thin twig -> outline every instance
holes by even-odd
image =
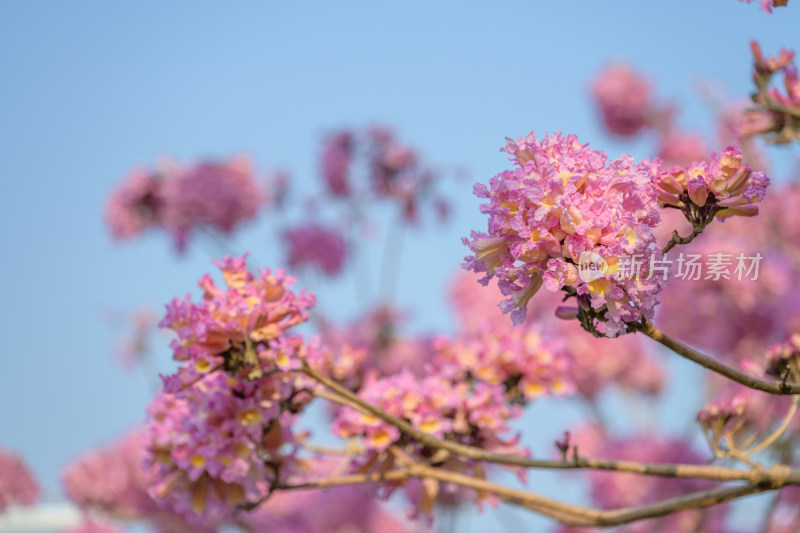
[[[797,410],[798,405],[798,401],[800,401],[800,396],[794,396],[792,399],[792,403],[790,408],[780,427],[775,430],[772,434],[759,444],[743,452],[745,456],[751,456],[769,447],[770,446],[781,437],[788,427]]]

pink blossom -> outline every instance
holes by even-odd
[[[126,519],[142,518],[158,509],[157,504],[147,495],[148,476],[141,466],[146,436],[143,431],[136,431],[109,447],[90,452],[71,463],[63,470],[62,478],[66,495],[82,509],[98,509],[107,514]]]
[[[311,223],[288,230],[283,235],[288,248],[288,264],[293,269],[307,267],[313,268],[333,277],[341,271],[347,255],[347,247],[345,241],[339,233],[315,223]]]
[[[610,65],[596,77],[592,85],[592,93],[599,108],[606,126],[611,133],[622,136],[633,136],[647,125],[653,104],[651,100],[651,87],[647,80],[628,65],[619,63]]]
[[[10,505],[18,505],[27,506],[35,504],[40,495],[40,488],[35,478],[20,456],[9,450],[0,448],[0,514]]]
[[[341,131],[328,136],[323,143],[323,150],[320,164],[322,176],[331,194],[336,197],[346,197],[351,194],[350,175],[354,149],[354,139],[352,133],[345,131]]]
[[[308,310],[315,302],[313,295],[303,292],[296,294],[286,288],[295,281],[280,271],[262,270],[257,278],[246,269],[246,256],[234,259],[226,256],[219,264],[226,287],[220,287],[206,274],[199,283],[204,293],[201,301],[195,304],[188,295],[184,301],[176,299],[167,307],[167,314],[161,325],[176,331],[178,338],[172,344],[174,359],[183,363],[176,374],[166,377],[164,390],[150,405],[146,463],[153,480],[149,494],[178,514],[201,525],[212,525],[225,520],[241,505],[261,500],[280,475],[289,475],[293,461],[291,427],[295,416],[311,400],[301,379],[290,371],[300,369],[307,347],[301,336],[290,336],[288,330],[308,319]]]
[[[518,445],[518,437],[511,436],[508,421],[521,415],[519,407],[507,404],[504,386],[477,381],[470,384],[461,380],[456,380],[439,373],[429,373],[428,377],[418,378],[406,371],[390,377],[368,380],[359,392],[361,398],[394,416],[404,419],[422,431],[440,438],[446,437],[468,445],[478,446],[497,453],[526,454]],[[358,438],[366,451],[351,468],[356,469],[380,470],[390,468],[392,464],[377,460],[379,454],[402,439],[399,430],[375,417],[345,407],[338,414],[333,424],[333,433],[342,438]],[[483,466],[458,457],[449,457],[439,467],[472,475],[483,476]],[[432,507],[431,499],[416,500],[416,513],[429,514]],[[404,448],[421,460],[426,456],[426,448],[418,443]],[[446,486],[437,491],[445,495],[451,490]]]
[[[240,224],[253,218],[264,202],[264,195],[254,178],[250,162],[244,158],[235,158],[222,162],[206,161],[184,169],[176,169],[175,173],[165,182],[163,192],[165,200],[164,224],[173,234],[179,249],[184,249],[188,236],[194,231],[202,229],[211,229],[223,234],[229,234]]]
[[[665,378],[665,369],[652,357],[648,355],[645,344],[640,336],[629,335],[611,339],[602,337],[598,338],[585,334],[576,321],[553,320],[553,312],[562,300],[556,293],[543,292],[534,299],[524,325],[514,335],[524,337],[526,331],[544,330],[553,336],[567,360],[569,381],[576,392],[592,400],[603,390],[611,386],[618,386],[624,389],[655,396],[661,391]],[[479,277],[475,273],[463,272],[454,277],[450,292],[460,334],[478,339],[484,334],[499,336],[512,327],[495,303],[503,296],[492,281],[485,287],[475,283]]]
[[[568,286],[598,313],[603,315],[605,321],[595,326],[607,336],[613,337],[626,331],[626,323],[652,317],[663,284],[657,276],[620,270],[622,257],[639,256],[642,265],[647,265],[655,242],[653,229],[659,222],[656,188],[652,185],[658,172],[658,161],[635,164],[632,157],[627,156],[608,162],[605,154],[580,145],[575,136],[548,135],[539,142],[532,133],[524,138],[510,139],[503,149],[518,168],[504,171],[491,179],[489,188],[481,184],[475,185],[475,194],[490,201],[480,209],[489,216],[488,233],[473,232],[470,239],[462,239],[476,255],[466,257],[465,269],[486,273],[482,283],[497,276],[499,289],[508,298],[500,305],[516,325],[524,321],[529,301],[545,282],[548,290],[555,291]],[[598,279],[582,280],[573,273],[576,266],[585,254],[593,254],[610,265]]]
[[[163,222],[165,199],[163,189],[163,179],[160,175],[143,170],[135,170],[129,174],[123,182],[109,195],[105,212],[106,220],[112,235],[117,239],[122,240],[130,239],[137,236],[147,229],[159,225]]]
[[[147,433],[142,427],[108,446],[88,452],[71,463],[63,470],[62,479],[66,495],[85,512],[94,513],[98,511],[104,515],[125,520],[144,520],[151,524],[159,531],[174,533],[186,533],[212,530],[196,523],[188,524],[184,518],[157,504],[148,493],[149,488],[154,482],[151,472],[145,469],[143,465],[146,456]],[[105,527],[105,524],[94,524],[90,522],[83,526],[91,532],[93,527]]]

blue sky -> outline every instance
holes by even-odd
[[[285,168],[293,173],[298,191],[316,188],[317,143],[328,129],[379,122],[393,126],[404,140],[421,147],[428,161],[442,168],[463,167],[471,178],[447,186],[457,210],[449,229],[407,238],[399,282],[399,302],[416,310],[415,330],[446,331],[451,328],[443,287],[466,253],[458,238],[486,225],[471,194],[471,181],[485,181],[507,164],[498,150],[504,137],[556,130],[573,133],[613,156],[626,152],[646,158],[651,142],[619,142],[604,135],[587,96],[587,80],[612,59],[626,59],[652,77],[660,97],[678,102],[686,128],[712,131],[710,114],[693,89],[697,81],[719,81],[731,94],[744,98],[750,89],[749,39],[759,38],[766,52],[799,47],[800,5],[769,14],[734,0],[676,2],[441,2],[235,3],[187,2],[123,4],[102,2],[4,2],[0,7],[0,122],[2,277],[5,303],[0,309],[4,369],[0,374],[0,444],[21,450],[48,488],[57,489],[58,468],[82,450],[115,437],[141,419],[150,394],[143,374],[124,374],[112,356],[115,332],[103,318],[103,309],[158,308],[174,296],[193,290],[200,275],[209,270],[209,255],[199,247],[178,258],[164,237],[156,234],[131,245],[114,245],[102,222],[105,195],[130,168],[169,155],[183,159],[251,153],[260,169]],[[232,248],[280,264],[281,258],[269,240],[271,222],[267,218],[239,235]],[[546,428],[542,444],[578,415],[550,404],[535,408],[526,421]],[[679,392],[661,415],[670,427],[685,427],[693,405]],[[350,315],[355,311],[349,290],[333,287],[328,304]],[[690,382],[699,378],[681,363],[673,369]],[[160,368],[170,369],[167,351],[159,348]],[[487,517],[483,531],[506,529]]]

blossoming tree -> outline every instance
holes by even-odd
[[[334,131],[323,140],[318,160],[325,198],[295,199],[286,173],[259,176],[249,158],[165,164],[132,171],[108,198],[106,217],[111,234],[122,241],[152,230],[170,234],[179,253],[202,241],[218,246],[265,207],[278,212],[299,201],[319,213],[312,219],[283,225],[273,246],[284,246],[291,273],[257,264],[254,257],[221,255],[213,262],[219,272],[201,277],[198,292],[169,302],[158,325],[170,332],[174,372],[162,377],[143,426],[134,429],[118,443],[86,454],[63,470],[66,495],[86,513],[87,522],[75,531],[114,531],[123,521],[145,521],[159,532],[214,531],[227,527],[248,531],[416,531],[443,527],[437,516],[473,505],[505,503],[554,519],[559,533],[614,526],[619,531],[732,531],[736,501],[753,493],[773,493],[763,520],[763,532],[797,531],[800,525],[797,407],[800,385],[800,214],[781,207],[800,203],[800,184],[770,185],[763,143],[797,143],[800,130],[800,89],[791,51],[768,58],[754,41],[754,92],[750,106],[729,106],[719,115],[721,145],[713,153],[700,136],[679,131],[673,108],[656,102],[650,82],[628,65],[613,64],[592,81],[592,94],[608,133],[623,137],[654,135],[657,147],[651,159],[611,158],[570,134],[529,134],[505,140],[510,167],[474,186],[487,227],[463,239],[468,254],[450,289],[458,326],[454,335],[413,336],[402,332],[403,315],[387,298],[350,325],[316,310],[317,296],[296,286],[305,277],[354,275],[363,233],[370,230],[374,206],[392,207],[399,214],[393,228],[417,232],[446,221],[451,207],[437,189],[445,176],[429,167],[420,153],[383,126]],[[641,434],[620,437],[601,416],[568,431],[545,453],[532,454],[514,422],[543,396],[574,397],[592,408],[604,390],[618,388],[640,397],[658,398],[665,381],[662,363],[652,355],[655,345],[705,368],[710,403],[698,406],[696,435],[706,439],[705,451],[689,436]],[[552,499],[545,488],[513,485],[503,470],[521,478],[540,470],[577,471],[588,481],[592,504],[585,506]],[[37,485],[17,455],[0,449],[0,510],[37,501]],[[146,315],[138,318],[127,358],[141,363],[153,324]],[[398,493],[413,522],[404,521],[376,502]],[[393,256],[388,254],[380,277],[391,286]],[[328,419],[308,432],[302,421]],[[766,11],[783,4],[775,0],[761,3]],[[782,75],[785,91],[771,86]]]

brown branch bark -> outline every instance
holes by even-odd
[[[724,364],[681,343],[665,334],[648,322],[647,324],[640,326],[637,330],[670,349],[679,355],[731,380],[750,388],[773,394],[784,395],[791,395],[800,394],[800,383],[789,383],[781,381],[769,381],[756,378]]]
[[[571,461],[544,460],[497,454],[478,448],[438,438],[419,430],[404,420],[397,418],[366,402],[353,393],[329,379],[308,368],[303,371],[311,377],[331,389],[334,394],[320,392],[316,395],[352,408],[370,414],[399,429],[418,442],[435,449],[444,450],[471,459],[497,464],[527,468],[554,469],[568,470],[575,469],[594,469],[673,478],[691,478],[721,481],[746,481],[750,483],[767,483],[800,484],[800,469],[777,463],[768,469],[761,468],[743,469],[691,464],[648,463],[594,459],[579,457]]]

